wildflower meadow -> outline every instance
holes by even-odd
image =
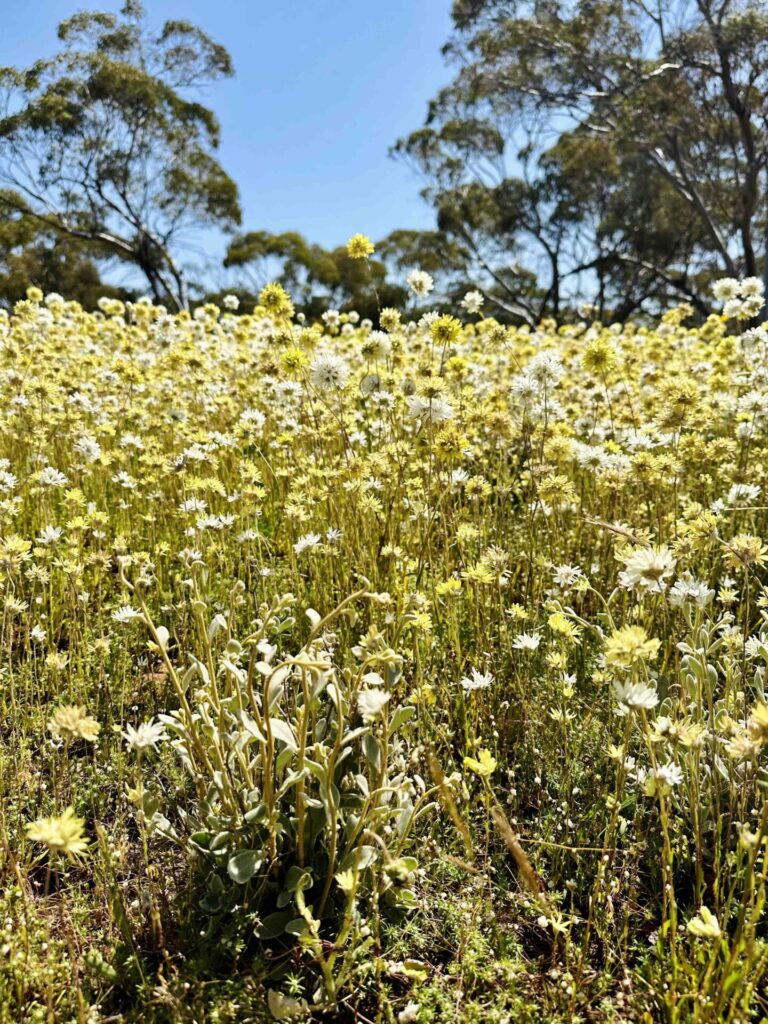
[[[483,295],[470,291],[453,315],[381,309],[379,323],[330,309],[314,321],[295,312],[287,291],[272,283],[247,313],[233,296],[175,314],[152,302],[102,299],[97,312],[35,288],[0,319],[0,1022],[257,1022],[275,1020],[388,1022],[718,1022],[765,1020],[768,736],[768,545],[768,331],[753,324],[764,298],[756,278],[715,283],[719,312],[697,320],[680,304],[653,323],[506,326],[483,312]],[[348,243],[350,259],[369,260],[372,245],[360,235]],[[430,275],[414,271],[411,292],[428,295]]]

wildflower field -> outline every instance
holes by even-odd
[[[768,563],[768,332],[752,325],[762,303],[760,282],[723,280],[716,287],[725,311],[696,324],[688,307],[671,310],[656,324],[507,327],[482,314],[482,296],[470,292],[456,316],[381,311],[379,326],[332,310],[316,323],[303,322],[280,285],[266,286],[254,312],[238,312],[235,299],[174,315],[148,301],[102,300],[100,313],[34,289],[0,323],[0,1022],[258,1022],[276,1019],[378,1022],[718,1022],[766,1020],[766,932]]]

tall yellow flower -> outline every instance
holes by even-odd
[[[353,259],[365,259],[374,253],[375,248],[369,237],[358,232],[349,239],[346,246],[349,257]]]
[[[478,753],[478,759],[467,757],[464,758],[464,766],[481,777],[490,777],[496,769],[498,763],[496,759],[491,755],[490,751],[484,748]]]
[[[643,628],[639,626],[626,626],[614,632],[606,641],[605,648],[605,656],[606,664],[612,667],[628,669],[641,662],[653,660],[657,655],[660,645],[659,638],[649,638]]]

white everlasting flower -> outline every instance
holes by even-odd
[[[515,375],[510,384],[510,390],[513,400],[518,404],[525,404],[536,399],[540,391],[538,384],[533,379],[525,373]]]
[[[668,546],[658,547],[636,547],[625,559],[625,569],[619,573],[619,584],[626,589],[652,593],[661,593],[665,590],[676,565],[676,560]]]
[[[117,622],[124,623],[143,619],[143,615],[140,611],[129,605],[123,605],[112,613],[112,619]]]
[[[712,287],[712,293],[716,300],[724,302],[737,298],[741,292],[741,287],[739,281],[733,278],[726,277],[715,282]]]
[[[128,724],[122,733],[128,750],[142,753],[150,748],[156,750],[157,744],[166,738],[165,728],[162,724],[151,719],[147,722],[141,724],[136,728]]]
[[[124,470],[121,470],[111,478],[113,482],[128,490],[136,489],[138,485],[136,480]]]
[[[415,269],[407,276],[407,282],[411,290],[415,295],[424,296],[430,293],[434,286],[434,281],[431,275],[422,270]]]
[[[765,297],[761,294],[759,295],[752,295],[742,300],[741,307],[741,317],[745,319],[751,319],[759,314],[765,304]]]
[[[204,512],[207,508],[207,503],[205,500],[197,498],[189,498],[179,504],[178,509],[180,513],[197,513]]]
[[[607,453],[601,445],[594,445],[578,443],[574,447],[574,454],[577,462],[580,467],[592,471],[597,471],[603,468],[606,464]]]
[[[745,298],[754,297],[762,297],[764,294],[764,285],[761,279],[753,276],[743,279],[740,284],[740,295]]]
[[[744,315],[743,304],[741,300],[737,298],[727,300],[723,307],[723,315],[727,318],[741,319]]]
[[[710,589],[705,582],[697,579],[689,572],[685,570],[669,591],[669,603],[674,607],[680,607],[685,604],[693,604],[700,608],[706,607],[713,599],[715,595],[714,589]]]
[[[578,579],[583,578],[584,574],[580,567],[563,564],[554,567],[552,571],[553,573],[553,581],[557,587],[565,589],[572,587]]]
[[[313,385],[320,390],[326,391],[343,390],[349,378],[349,369],[345,361],[339,356],[330,352],[323,352],[318,355],[310,366],[310,378]]]
[[[670,762],[666,764],[657,766],[654,770],[653,775],[657,783],[670,788],[680,784],[683,780],[683,773],[679,766],[674,762]]]
[[[735,505],[748,505],[755,501],[758,497],[761,489],[759,485],[742,483],[737,483],[732,485],[726,498],[726,504],[730,506]]]
[[[470,677],[465,676],[459,681],[465,692],[469,693],[481,689],[485,689],[490,687],[493,681],[493,675],[490,672],[482,673],[476,668],[472,668]]]
[[[410,395],[407,400],[408,407],[410,416],[415,419],[420,419],[424,422],[439,423],[451,419],[454,414],[453,407],[445,400],[439,397],[425,399],[417,395]]]
[[[657,706],[659,701],[657,692],[654,688],[642,682],[638,683],[614,681],[612,685],[616,699],[618,703],[617,713],[623,716],[634,710],[650,710]]]
[[[382,689],[373,688],[361,690],[358,695],[358,709],[364,720],[369,721],[375,720],[383,710],[389,701],[391,695]]]
[[[44,486],[54,487],[55,486],[64,486],[69,482],[68,478],[65,474],[51,466],[47,466],[39,473],[39,483]]]
[[[460,305],[471,315],[479,313],[484,303],[484,296],[477,289],[466,293],[461,301]]]
[[[294,551],[297,555],[301,554],[304,550],[315,547],[321,543],[322,539],[321,535],[317,533],[309,533],[300,537],[293,546]]]
[[[366,337],[364,345],[364,353],[375,362],[383,362],[391,355],[391,343],[389,335],[383,331],[377,330],[372,332]]]
[[[93,463],[99,459],[102,453],[101,447],[95,439],[87,435],[84,435],[77,440],[73,446],[74,451],[85,458],[87,462]]]
[[[36,539],[36,543],[47,546],[56,543],[61,537],[63,531],[61,527],[57,527],[50,525],[46,525],[42,530]]]
[[[534,382],[541,390],[547,390],[556,387],[560,382],[565,371],[562,363],[556,353],[544,351],[539,353],[529,362],[525,372],[528,378]]]
[[[512,648],[521,651],[534,651],[538,649],[541,641],[541,634],[537,632],[529,633],[524,632],[517,635],[512,642]]]
[[[239,308],[240,302],[238,297],[233,294],[227,294],[222,299],[222,304],[224,308],[231,311],[235,311]]]

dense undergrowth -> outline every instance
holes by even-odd
[[[768,333],[743,327],[760,303],[757,282],[720,284],[726,314],[689,328],[690,309],[673,309],[656,326],[542,323],[538,330],[508,328],[482,316],[477,295],[461,311],[471,321],[381,311],[381,330],[331,310],[318,325],[301,324],[279,286],[267,287],[253,315],[209,306],[175,317],[148,303],[104,301],[99,315],[34,290],[0,324],[0,1021],[418,1021],[751,1021],[766,1014],[766,790],[768,609],[765,487],[768,468]]]

